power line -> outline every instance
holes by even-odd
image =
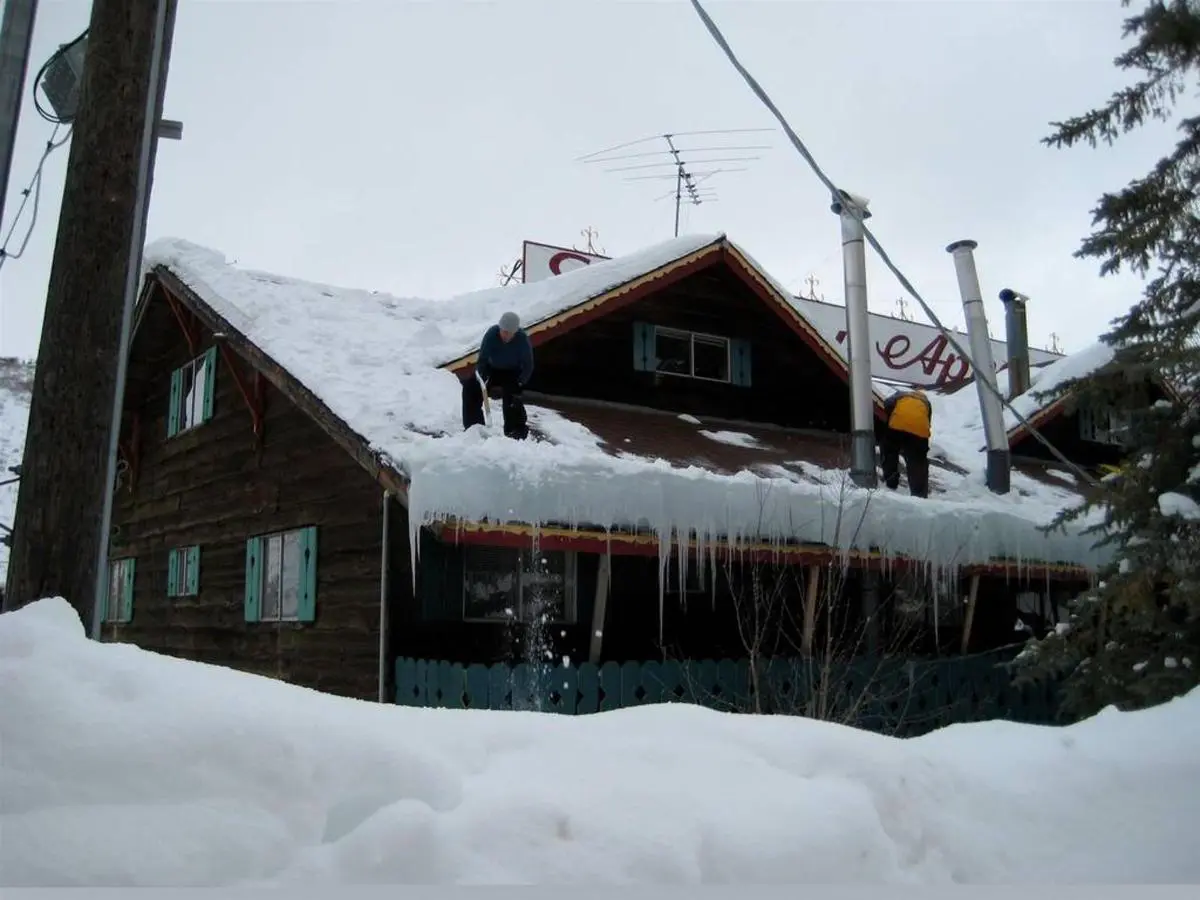
[[[55,139],[62,124],[56,124],[46,145],[29,185],[22,192],[22,201],[0,247],[0,270],[7,260],[20,258],[25,251],[36,225],[40,199],[40,191],[45,163],[54,151],[65,144],[70,139],[71,127],[67,127],[67,132],[59,141]],[[18,250],[11,254],[8,249],[18,224],[31,196],[33,201],[31,218]]]
[[[77,37],[59,47],[41,66],[32,81],[31,91],[35,109],[42,118],[55,126],[43,152],[30,183],[22,192],[22,201],[0,248],[0,269],[9,258],[16,259],[23,255],[35,228],[39,209],[41,183],[45,164],[52,152],[69,141],[74,115],[59,115],[43,108],[38,96],[38,88],[42,86],[47,74],[77,46],[87,38],[90,28],[85,28]],[[18,250],[11,254],[8,249],[18,224],[31,196],[33,200],[31,219]],[[56,143],[56,138],[62,125],[67,125],[67,133]],[[49,94],[53,102],[56,94]]]
[[[819,166],[815,159],[764,90],[739,61],[719,29],[697,0],[691,0],[692,6],[717,44],[754,93],[774,116],[791,142],[834,198],[841,197],[840,191]],[[951,347],[966,359],[972,358],[945,327],[908,279],[898,268],[867,226],[861,211],[852,203],[846,206],[859,221],[865,238],[900,284],[916,301]],[[1088,484],[1094,486],[1097,482],[1080,467],[1068,459],[1024,417],[1012,405],[989,379],[981,376],[980,380],[1000,401],[1026,430],[1048,449],[1056,459],[1072,470]]]

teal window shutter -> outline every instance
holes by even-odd
[[[214,345],[204,353],[205,367],[205,374],[203,404],[202,421],[209,421],[212,417],[215,392],[215,382],[217,366],[217,349]]]
[[[167,593],[168,597],[177,597],[180,593],[180,580],[179,576],[180,564],[180,556],[179,551],[173,549],[168,552],[168,578]]]
[[[751,349],[749,340],[733,339],[730,343],[731,365],[731,380],[734,385],[750,387],[751,383]]]
[[[133,619],[134,585],[136,563],[135,559],[130,558],[121,561],[124,568],[121,588],[120,609],[119,621],[125,623],[129,622]]]
[[[185,593],[190,596],[196,596],[199,591],[199,578],[200,550],[199,546],[191,546],[185,552]]]
[[[171,373],[168,419],[168,429],[167,436],[172,437],[179,432],[180,420],[180,412],[182,388],[182,369],[176,369]]]
[[[252,537],[246,541],[246,569],[244,607],[244,618],[246,622],[259,622],[261,617],[261,592],[262,582],[261,571],[262,549],[262,537]]]
[[[655,328],[651,323],[635,322],[633,326],[633,366],[636,371],[655,371]]]
[[[315,620],[315,608],[317,581],[317,527],[306,527],[301,532],[301,565],[300,592],[297,617],[300,622],[311,622]]]

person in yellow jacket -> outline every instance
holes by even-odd
[[[884,483],[892,490],[898,489],[900,477],[899,457],[903,456],[910,492],[914,497],[928,497],[928,458],[932,416],[932,406],[927,396],[921,390],[897,391],[885,403],[886,425],[880,433],[879,440]]]

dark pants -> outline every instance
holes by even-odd
[[[880,435],[879,440],[884,483],[892,490],[898,489],[900,477],[900,456],[904,459],[910,492],[913,496],[928,497],[928,463],[929,441],[924,438],[905,432],[887,428]]]
[[[491,371],[488,380],[488,392],[490,396],[500,391],[504,433],[507,437],[524,440],[528,435],[526,410],[522,401],[517,370],[499,370]],[[483,390],[474,372],[462,381],[463,429],[484,424],[483,401]]]

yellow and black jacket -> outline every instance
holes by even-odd
[[[897,393],[885,401],[884,408],[887,415],[887,425],[892,430],[907,433],[923,439],[928,440],[931,434],[932,406],[926,395],[921,390]]]

